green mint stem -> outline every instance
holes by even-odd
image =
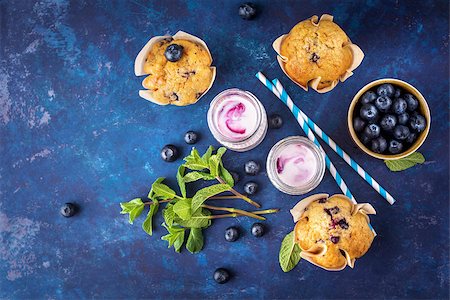
[[[244,216],[244,215],[237,213],[231,213],[229,214],[223,214],[206,216],[192,217],[194,219],[215,219],[231,217],[240,217]],[[250,212],[256,215],[267,214],[275,213],[279,211],[279,209],[267,209],[269,210],[254,211]]]
[[[202,207],[205,208],[213,210],[218,210],[227,211],[232,213],[236,213],[247,216],[257,219],[261,220],[265,220],[265,218],[260,216],[253,213],[238,209],[225,207],[220,207],[208,205],[203,204]]]
[[[165,203],[170,202],[174,199],[164,199],[166,200],[161,200],[157,202],[159,203]],[[156,202],[150,201],[149,202],[145,202],[142,204],[147,205],[151,205],[155,203]]]
[[[229,191],[240,198],[254,206],[258,208],[262,207],[261,206],[260,204],[254,201],[247,197],[248,196],[243,195],[235,190],[230,186],[230,190]],[[221,177],[217,176],[216,178],[219,182],[223,184],[227,184]]]
[[[229,195],[227,196],[213,196],[208,198],[208,199],[213,200],[231,199],[241,199],[241,197],[233,195]]]

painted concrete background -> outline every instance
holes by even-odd
[[[449,298],[449,152],[448,1],[257,1],[261,14],[253,21],[242,21],[237,14],[238,1],[111,1],[20,0],[0,2],[0,298],[215,298]],[[279,77],[298,105],[399,200],[391,207],[329,149],[325,148],[358,200],[372,203],[379,213],[371,219],[378,234],[369,252],[357,262],[356,268],[336,273],[326,272],[303,261],[290,273],[283,273],[278,264],[278,251],[282,238],[294,227],[288,211],[301,198],[282,194],[272,187],[265,171],[255,178],[262,190],[254,197],[264,208],[279,207],[282,212],[268,217],[266,224],[269,230],[263,238],[254,239],[249,231],[253,221],[245,218],[220,220],[207,230],[204,251],[194,256],[184,250],[178,255],[159,238],[165,234],[160,216],[154,221],[157,228],[152,238],[140,229],[141,219],[132,227],[121,214],[118,203],[146,194],[152,181],[160,176],[170,177],[169,184],[175,187],[174,175],[181,160],[168,164],[159,158],[160,147],[168,143],[178,144],[184,155],[190,150],[183,140],[184,131],[195,130],[202,134],[197,146],[203,152],[209,144],[218,145],[207,128],[206,113],[210,100],[222,90],[235,86],[257,94],[269,113],[279,113],[286,121],[281,130],[270,130],[264,142],[254,150],[242,154],[227,152],[224,164],[244,175],[243,165],[249,158],[264,162],[271,146],[286,136],[303,134],[288,110],[255,79],[254,74],[260,70],[272,78]],[[400,78],[416,86],[428,100],[433,120],[429,137],[420,150],[427,158],[427,163],[400,173],[391,173],[382,162],[366,155],[353,144],[346,128],[347,107],[354,94],[366,83],[382,77]],[[351,78],[327,94],[306,93],[287,79],[277,65],[271,43],[299,21],[321,13],[330,13],[367,56]],[[157,106],[138,97],[141,79],[133,76],[134,57],[150,37],[183,30],[204,38],[211,50],[218,73],[213,88],[195,105],[183,108]],[[235,276],[225,285],[216,285],[211,275],[217,267],[228,267]],[[59,207],[66,202],[74,202],[81,206],[80,214],[68,220],[59,215]],[[235,244],[224,241],[224,229],[231,225],[240,226],[243,235]],[[340,191],[327,172],[323,181],[312,193],[325,192],[332,194]],[[245,203],[235,202],[241,208],[250,209]],[[249,177],[238,184],[238,190]]]

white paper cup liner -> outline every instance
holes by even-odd
[[[288,58],[281,55],[281,45],[283,41],[288,34],[284,34],[276,39],[273,43],[273,47],[277,54],[277,60],[282,70],[285,74],[288,77],[295,83],[306,91],[308,91],[308,86],[310,87],[319,93],[325,93],[332,90],[338,83],[339,81],[343,82],[352,75],[354,70],[360,65],[364,57],[364,53],[357,45],[352,43],[349,39],[347,44],[343,45],[343,47],[347,47],[351,50],[353,59],[350,66],[338,79],[333,81],[329,87],[317,88],[321,80],[321,77],[314,78],[309,81],[306,86],[300,84],[293,79],[287,72],[285,68],[285,64],[288,60]],[[324,20],[333,21],[333,15],[323,14],[319,19],[317,15],[313,16],[309,19],[314,26],[319,26],[320,21]]]
[[[175,35],[171,36],[170,35],[162,36],[156,36],[150,39],[146,44],[140,51],[137,56],[135,60],[134,67],[134,71],[136,76],[140,76],[149,75],[144,70],[144,66],[149,52],[154,44],[158,42],[167,38],[172,38],[175,40],[179,39],[188,40],[196,43],[201,45],[205,48],[208,53],[210,57],[212,63],[212,57],[209,49],[204,41],[197,37],[188,33],[182,31],[178,31]],[[139,96],[151,102],[155,103],[159,105],[166,105],[169,103],[162,103],[156,99],[153,98],[151,90],[139,90]],[[212,86],[214,82],[216,75],[216,67],[211,66],[212,76],[210,84],[203,94],[194,102],[189,104],[194,104],[202,98],[209,90]],[[172,103],[173,105],[177,105],[176,103]]]

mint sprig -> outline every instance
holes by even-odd
[[[247,216],[261,220],[266,220],[260,215],[275,213],[279,209],[272,209],[249,212],[241,209],[208,205],[204,202],[213,199],[242,199],[254,205],[260,207],[257,203],[233,189],[234,183],[233,178],[223,165],[222,158],[226,151],[224,147],[219,148],[215,154],[211,145],[202,157],[194,147],[191,152],[185,159],[185,163],[178,168],[176,176],[181,196],[177,194],[173,189],[164,183],[164,177],[157,178],[153,183],[147,196],[148,201],[144,202],[142,198],[136,198],[120,204],[122,209],[121,214],[128,214],[130,225],[144,212],[145,206],[149,207],[146,217],[142,224],[142,229],[149,235],[153,235],[153,218],[158,212],[161,204],[165,204],[162,214],[164,219],[163,227],[169,232],[161,238],[168,242],[168,248],[173,246],[176,252],[180,252],[187,235],[186,248],[190,253],[198,253],[203,247],[203,230],[209,227],[213,219],[231,217]],[[219,182],[196,191],[192,197],[187,197],[187,184],[199,180],[210,181],[215,179]],[[211,211],[224,211],[230,213],[224,214],[211,214]],[[232,196],[216,196],[227,191],[232,193]]]
[[[420,153],[418,152],[414,152],[408,156],[400,159],[394,160],[386,160],[384,161],[386,165],[391,171],[396,172],[402,171],[410,168],[418,164],[422,164],[426,161],[425,160],[424,156]]]

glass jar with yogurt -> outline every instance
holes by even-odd
[[[262,104],[252,93],[235,88],[225,90],[216,96],[211,102],[207,117],[208,125],[210,130],[217,141],[229,149],[240,152],[246,151],[252,149],[262,142],[267,132],[268,125],[266,112]]]
[[[302,195],[312,190],[319,185],[324,175],[325,169],[325,156],[323,151],[307,138],[299,136],[291,136],[280,141],[273,146],[268,155],[266,165],[268,176],[273,185],[279,190],[290,195]]]

